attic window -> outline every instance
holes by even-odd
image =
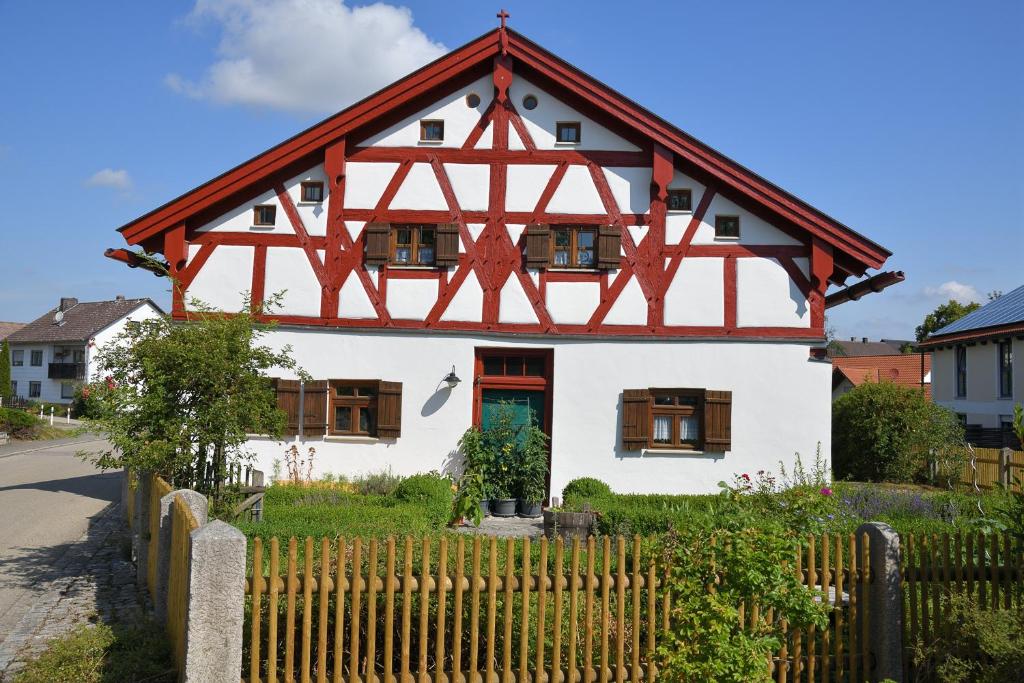
[[[276,206],[270,205],[256,205],[254,209],[253,226],[274,226],[276,222]]]
[[[668,189],[667,208],[670,211],[692,211],[692,190],[688,189]]]
[[[581,126],[580,122],[556,122],[556,143],[578,144],[581,140]]]
[[[716,215],[715,220],[715,238],[739,238],[740,234],[740,221],[738,216]]]
[[[420,140],[426,142],[438,142],[444,140],[444,120],[422,120],[420,123]]]
[[[323,182],[310,182],[301,182],[301,202],[319,203],[323,201],[324,195],[324,186]]]

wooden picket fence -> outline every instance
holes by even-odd
[[[135,474],[130,470],[125,470],[125,476],[127,480],[127,486],[125,510],[126,520],[130,527],[133,523],[135,502],[135,493],[137,486],[137,480]]]
[[[961,483],[971,486],[976,484],[978,488],[988,490],[996,487],[1001,484],[1007,486],[1016,491],[1020,490],[1019,480],[1024,478],[1024,451],[992,448],[973,448],[975,456],[973,468],[970,461],[964,464],[961,475]]]
[[[149,502],[147,502],[149,509],[149,536],[147,566],[147,584],[151,598],[154,602],[158,598],[156,593],[159,549],[158,539],[160,522],[160,500],[172,491],[172,487],[163,478],[156,475],[151,475]]]
[[[640,538],[574,540],[568,548],[561,541],[460,537],[456,539],[352,540],[288,540],[286,549],[273,537],[266,548],[258,537],[251,544],[251,570],[246,583],[248,627],[246,637],[248,682],[308,681],[401,682],[429,680],[457,682],[654,681],[658,673],[654,661],[658,632],[670,625],[672,597],[663,589],[661,561]],[[794,558],[796,571],[834,607],[826,630],[793,631],[770,664],[775,681],[861,681],[871,677],[866,600],[871,580],[866,536],[859,545],[852,534],[814,537]],[[743,619],[758,619],[757,605],[741,606]]]
[[[1024,609],[1024,548],[1007,533],[959,533],[953,534],[906,534],[901,536],[904,607],[904,680],[913,680],[913,648],[919,641],[927,645],[951,634],[950,607],[947,597],[953,595],[965,595],[982,609]]]
[[[185,642],[188,596],[188,574],[190,570],[190,533],[200,526],[189,505],[179,493],[172,508],[172,528],[169,563],[167,618],[166,626],[177,670],[182,673],[185,663]]]

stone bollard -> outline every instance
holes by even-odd
[[[150,540],[158,544],[155,596],[154,601],[154,615],[161,624],[167,618],[167,600],[169,581],[171,546],[173,522],[173,502],[179,494],[183,496],[200,526],[206,524],[208,517],[208,502],[205,496],[195,491],[186,489],[173,491],[160,499],[160,514],[158,538]]]
[[[999,483],[1008,488],[1012,484],[1012,480],[1010,464],[1012,461],[1012,449],[1005,447],[999,450],[998,459]]]
[[[188,611],[185,639],[185,662],[183,680],[187,683],[237,683],[242,665],[245,572],[246,566],[246,537],[236,528],[218,519],[193,531],[191,535],[191,560],[189,570]]]
[[[857,553],[861,554],[863,534],[867,533],[869,546],[869,566],[871,577],[866,596],[861,591],[858,595],[858,604],[867,606],[869,625],[869,650],[873,654],[875,665],[872,680],[879,681],[890,679],[899,683],[903,681],[902,659],[903,655],[902,598],[900,562],[900,542],[898,534],[886,523],[870,522],[861,525],[856,529]],[[863,612],[859,612],[858,618],[863,618]],[[863,591],[859,583],[856,590]]]
[[[141,588],[148,588],[147,571],[150,524],[150,509],[149,502],[151,491],[151,474],[147,471],[137,473],[134,508],[133,531],[133,548],[135,556],[137,575],[137,585]]]

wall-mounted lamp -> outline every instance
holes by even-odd
[[[453,389],[461,382],[460,378],[456,375],[454,366],[453,364],[451,372],[444,377],[442,381],[446,383],[449,389]]]

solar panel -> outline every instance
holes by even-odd
[[[1010,292],[1003,295],[975,311],[933,333],[932,337],[1015,323],[1024,322],[1024,284]]]

